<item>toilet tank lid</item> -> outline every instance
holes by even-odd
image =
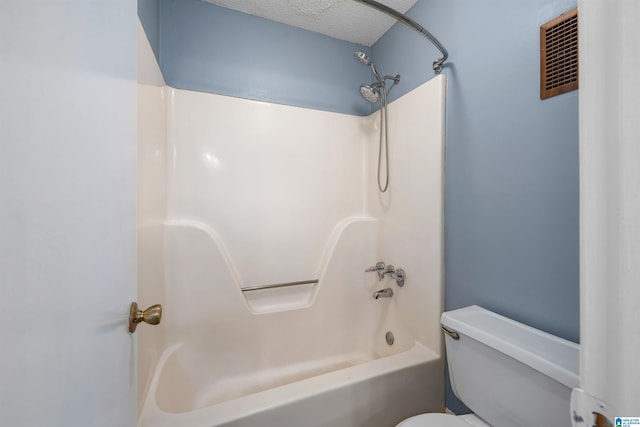
[[[511,357],[552,378],[570,388],[579,387],[579,345],[572,342],[528,326],[490,311],[474,305],[463,308],[442,313],[441,322],[443,326],[460,334],[474,339]]]

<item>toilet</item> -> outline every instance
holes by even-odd
[[[468,307],[443,313],[440,321],[444,332],[451,386],[456,396],[474,411],[475,415],[458,416],[432,413],[415,416],[402,421],[396,427],[541,427],[571,427],[570,408],[570,397],[572,389],[579,386],[579,345],[512,320],[477,306]]]

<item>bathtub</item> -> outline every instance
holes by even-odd
[[[442,379],[442,364],[439,356],[418,342],[412,348],[401,353],[367,361],[361,359],[362,355],[346,355],[337,365],[335,360],[324,360],[309,362],[301,371],[313,376],[312,371],[332,371],[254,392],[248,387],[245,395],[237,396],[234,387],[226,396],[223,390],[213,396],[192,396],[188,383],[172,388],[169,382],[161,383],[172,358],[179,358],[180,351],[185,355],[194,350],[180,345],[167,349],[160,360],[140,417],[139,426],[171,427],[254,426],[271,426],[346,427],[351,426],[388,427],[396,424],[406,417],[427,411],[442,411],[442,399],[435,385]],[[221,382],[263,383],[266,377],[274,383],[289,381],[285,372],[254,372],[241,379],[227,378]],[[182,393],[195,398],[196,406],[204,406],[197,409],[172,404],[172,397],[183,404]],[[354,366],[339,369],[340,364],[351,364]],[[159,394],[163,395],[163,403],[159,403]]]
[[[420,325],[421,319],[406,323],[402,318],[407,302],[421,297],[417,288],[396,289],[394,297],[375,300],[372,293],[383,286],[375,274],[365,274],[360,266],[375,258],[370,240],[377,233],[378,221],[368,218],[356,218],[339,225],[319,281],[292,289],[243,292],[236,282],[234,269],[214,231],[204,224],[191,221],[166,222],[163,228],[165,255],[165,280],[167,285],[161,298],[164,305],[164,317],[153,343],[146,334],[140,348],[142,365],[148,366],[140,407],[139,427],[256,426],[388,427],[418,413],[443,411],[443,360],[438,348],[428,348],[407,325]],[[388,330],[395,336],[391,345],[385,340]],[[421,329],[434,329],[425,320]],[[157,346],[156,357],[150,350]]]

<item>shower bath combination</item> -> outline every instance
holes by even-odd
[[[387,93],[386,80],[392,80],[392,87],[400,82],[400,74],[393,76],[389,75],[381,76],[373,61],[370,60],[364,52],[355,52],[354,57],[363,64],[370,67],[377,81],[369,85],[360,85],[360,92],[364,99],[373,104],[381,102],[380,115],[380,128],[377,179],[379,191],[383,193],[387,191],[389,184],[389,164],[388,141],[387,110]],[[381,173],[381,165],[382,157],[383,143],[384,141],[385,161],[385,167],[386,171],[384,185],[382,184]]]
[[[141,298],[174,307],[163,314],[163,327],[139,336],[139,427],[254,426],[361,427],[388,427],[414,414],[440,411],[444,404],[442,343],[439,320],[442,308],[444,118],[445,76],[439,76],[388,105],[393,118],[389,138],[403,142],[389,157],[403,167],[394,169],[394,185],[402,189],[402,197],[370,197],[374,164],[362,160],[375,154],[377,132],[371,132],[364,117],[178,89],[141,86],[142,128],[143,166],[143,181],[161,184],[165,203],[155,203],[159,212],[148,210],[139,231]],[[155,156],[159,123],[165,136],[166,158]],[[382,261],[398,260],[410,274],[408,282],[400,270]],[[228,160],[222,168],[209,160],[209,152]],[[251,203],[221,203],[232,191],[235,199]],[[248,161],[245,154],[252,149],[261,154]],[[309,412],[309,408],[331,408],[330,412]],[[277,188],[279,192],[265,196],[264,188]],[[378,261],[369,274],[361,271]],[[247,251],[247,240],[257,250]],[[215,173],[216,179],[202,179]]]
[[[140,296],[167,307],[161,328],[139,336],[139,427],[254,426],[359,427],[388,427],[413,414],[439,411],[443,406],[443,347],[439,321],[442,305],[444,125],[446,76],[439,76],[410,91],[388,106],[393,120],[387,136],[399,142],[388,156],[394,163],[394,186],[403,192],[391,198],[376,192],[373,183],[376,132],[369,117],[152,85],[139,85],[141,182],[153,184],[143,194],[139,244]],[[372,63],[365,55],[356,55],[365,67],[349,62],[364,75],[352,88],[385,106],[390,89],[399,82],[399,76],[384,76],[398,71]],[[378,276],[361,271],[379,259],[399,260],[410,275],[403,289],[400,269],[385,265]],[[382,167],[379,184],[391,185]],[[151,48],[143,43],[147,58],[155,61]],[[218,203],[231,197],[241,203]],[[310,410],[331,407],[331,412]],[[154,155],[159,147],[166,156]]]

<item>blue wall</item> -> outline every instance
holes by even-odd
[[[369,48],[216,6],[196,0],[160,0],[160,64],[167,84],[173,87],[245,98],[359,115],[370,114],[370,105],[360,97],[358,89],[363,82],[369,82],[371,78],[369,69],[353,59],[353,51],[360,50],[370,53]]]
[[[160,27],[160,4],[159,0],[138,0],[137,8],[139,18],[157,60],[159,61]]]
[[[480,2],[457,0],[420,0],[408,14],[435,34],[450,51],[450,62],[443,72],[448,75],[447,100],[445,269],[445,308],[449,310],[476,304],[572,341],[579,341],[579,263],[578,92],[573,92],[543,101],[539,100],[539,25],[576,5],[574,0],[487,0]],[[376,63],[388,73],[401,73],[403,82],[390,94],[393,100],[432,77],[431,64],[440,54],[423,37],[397,23],[372,49]],[[465,411],[448,389],[447,404],[455,411]]]

